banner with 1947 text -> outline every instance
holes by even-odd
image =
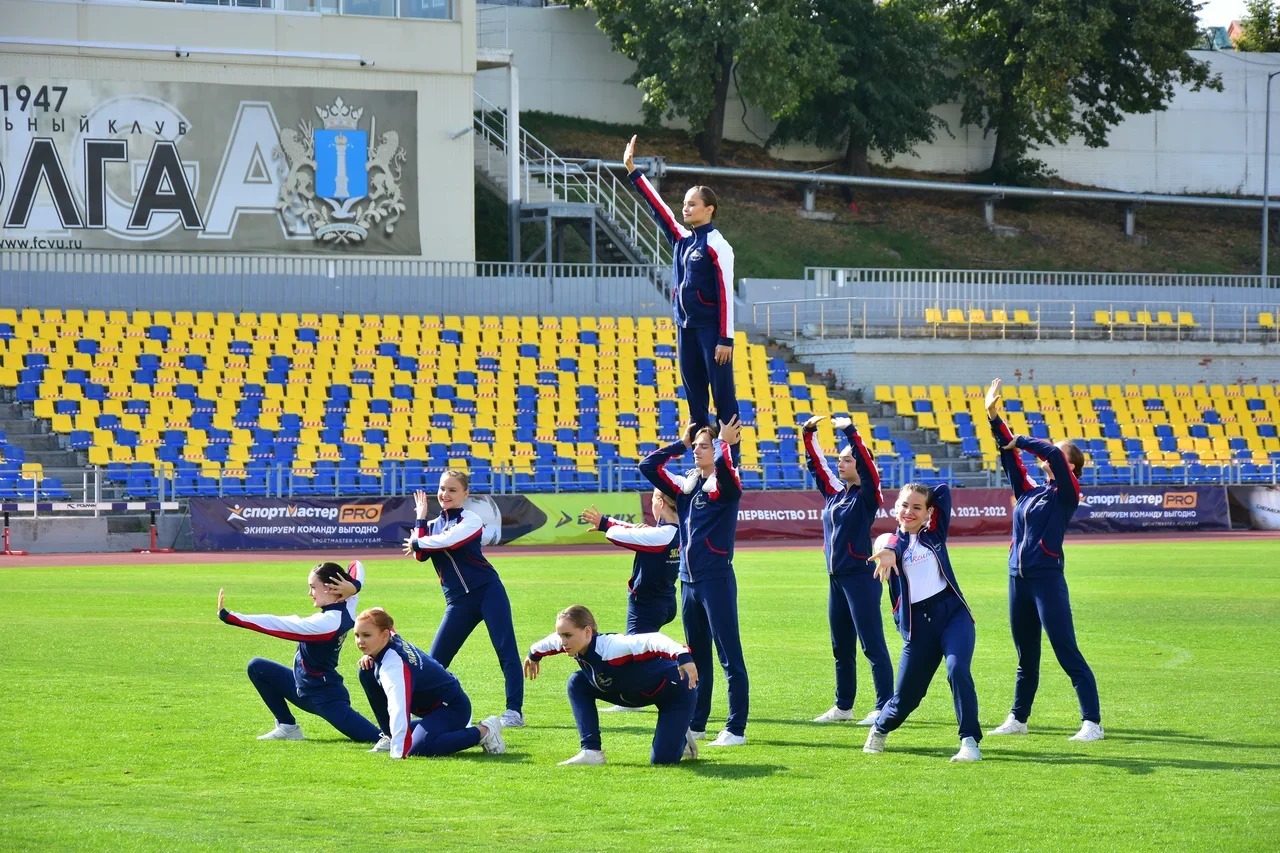
[[[88,250],[419,255],[417,92],[103,80],[0,78],[0,251]]]

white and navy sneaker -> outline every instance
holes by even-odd
[[[524,727],[526,724],[521,712],[508,709],[500,717],[502,728],[511,728]]]
[[[484,719],[481,724],[487,729],[487,733],[482,736],[480,744],[484,751],[489,754],[503,754],[506,750],[506,745],[501,733],[503,726],[500,716],[491,716]]]
[[[837,706],[833,706],[828,710],[814,719],[813,722],[824,723],[851,721],[853,718],[853,714],[851,709],[842,709]]]
[[[961,745],[959,751],[949,760],[952,762],[974,762],[982,760],[981,752],[974,737],[966,737],[961,739]]]
[[[864,753],[875,754],[883,753],[885,746],[888,732],[882,732],[873,725],[869,733],[863,749]]]
[[[1028,733],[1028,727],[1026,723],[1018,720],[1013,714],[1010,714],[1004,723],[998,727],[989,731],[987,735],[1024,735]]]
[[[1070,741],[1083,742],[1090,742],[1104,740],[1104,731],[1100,724],[1087,720],[1082,722],[1082,728],[1074,735],[1069,738]]]
[[[746,744],[746,739],[745,735],[738,735],[733,733],[726,729],[721,731],[717,737],[707,745],[716,747],[727,746],[740,746]]]
[[[561,766],[572,765],[602,765],[606,763],[606,759],[603,750],[592,750],[584,749],[574,756],[564,761],[557,763]]]
[[[391,740],[389,736],[382,734],[376,743],[369,751],[371,753],[380,753],[385,752],[389,753],[391,748]]]
[[[277,723],[274,729],[262,735],[258,736],[257,740],[283,740],[300,741],[305,739],[299,724],[289,724]]]
[[[874,709],[865,717],[855,724],[859,726],[872,726],[876,721],[880,713],[879,709]]]

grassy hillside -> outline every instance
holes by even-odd
[[[801,185],[719,179],[705,181],[716,188],[722,203],[718,224],[736,249],[740,277],[799,278],[805,266],[926,267],[969,269],[1019,269],[1258,274],[1259,218],[1256,212],[1154,205],[1138,209],[1137,241],[1124,237],[1122,207],[1108,203],[1006,200],[998,204],[996,222],[1019,229],[1017,237],[996,237],[984,227],[981,202],[970,196],[893,190],[854,190],[855,211],[847,207],[838,188],[825,188],[819,193],[818,209],[837,214],[831,223],[801,219],[796,213],[802,202]],[[619,126],[543,114],[525,114],[524,125],[562,157],[619,159],[628,136],[640,132],[639,154],[663,154],[671,163],[699,163],[695,146],[684,132]],[[477,255],[482,260],[506,259],[506,230],[503,204],[477,189]],[[722,166],[802,171],[815,166],[772,159],[760,146],[725,143]],[[876,169],[876,175],[964,182],[967,176],[914,173],[899,169]],[[668,178],[661,190],[674,208],[693,177]],[[535,228],[525,233],[525,249],[541,244],[541,232]],[[1279,249],[1271,257],[1272,268],[1280,268]]]

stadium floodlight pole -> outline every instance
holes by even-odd
[[[1269,151],[1271,120],[1271,83],[1276,76],[1280,75],[1280,71],[1275,71],[1268,74],[1266,84],[1264,150],[1263,202],[1262,209],[1260,275],[1262,288],[1269,288],[1268,266],[1269,216],[1270,201],[1269,192]]]

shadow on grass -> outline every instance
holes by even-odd
[[[782,765],[770,764],[729,764],[718,761],[712,762],[699,758],[698,760],[684,761],[675,766],[699,776],[708,777],[735,779],[762,778],[785,772],[792,769]]]
[[[1073,764],[1113,768],[1123,770],[1133,775],[1149,775],[1163,769],[1176,769],[1198,771],[1239,771],[1243,770],[1272,771],[1280,770],[1280,763],[1271,763],[1207,760],[1169,757],[1102,756],[1079,753],[1004,753],[988,751],[983,753],[983,761],[1035,763]],[[933,754],[926,750],[919,750],[919,754]],[[917,752],[911,749],[905,749],[901,752]]]

